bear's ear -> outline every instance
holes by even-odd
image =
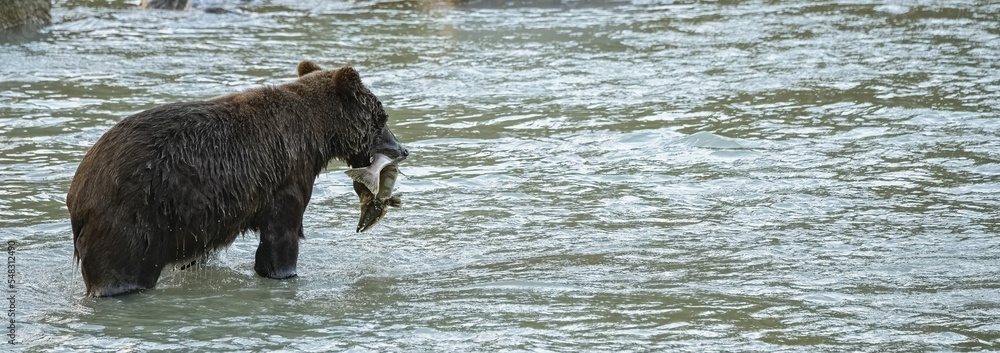
[[[333,76],[337,92],[342,95],[357,98],[357,93],[363,90],[364,88],[363,84],[357,71],[348,65],[335,72]]]
[[[297,67],[297,72],[299,77],[300,77],[315,71],[321,70],[321,68],[316,64],[310,61],[302,61]]]

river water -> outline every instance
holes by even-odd
[[[318,351],[385,352],[902,351],[1000,350],[1000,4],[993,1],[586,1],[218,1],[232,13],[141,11],[134,1],[55,0],[52,25],[33,36],[0,43],[0,238],[14,247],[15,287],[16,347],[30,351]],[[85,298],[82,278],[74,262],[65,193],[82,155],[104,132],[125,116],[165,103],[194,100],[294,79],[295,64],[306,58],[329,68],[352,64],[386,106],[393,131],[412,151],[397,185],[404,202],[369,233],[354,234],[359,210],[342,162],[333,163],[318,179],[306,217],[297,280],[279,281],[256,278],[252,269],[256,237],[251,233],[194,269],[165,271],[156,290],[114,299]]]

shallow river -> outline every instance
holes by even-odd
[[[696,4],[668,1],[478,1],[451,3],[408,1],[217,1],[233,13],[141,11],[134,1],[55,0],[52,24],[35,36],[0,43],[0,239],[14,247],[15,288],[0,291],[15,298],[17,348],[33,351],[123,350],[429,352],[508,351],[601,352],[664,351],[955,351],[1000,349],[1000,6],[995,1],[724,1]],[[65,193],[84,152],[123,117],[161,104],[199,99],[293,79],[296,64],[305,58],[330,68],[352,64],[388,109],[392,130],[412,151],[397,185],[404,202],[369,233],[356,234],[357,200],[339,161],[318,178],[306,219],[297,280],[277,281],[258,278],[252,268],[257,236],[249,234],[193,270],[166,270],[156,290],[115,299],[86,299],[80,269],[74,264]]]

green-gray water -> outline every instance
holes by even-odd
[[[993,1],[723,1],[691,4],[671,1],[480,1],[449,3],[402,1],[231,1],[222,4],[241,13],[140,11],[134,1],[54,1],[52,25],[33,38],[0,44],[0,240],[16,240],[16,347],[32,351],[225,351],[480,352],[777,351],[1000,351],[1000,4]],[[165,103],[198,99],[293,79],[295,65],[305,58],[329,67],[353,64],[389,111],[391,128],[411,150],[397,185],[404,202],[369,233],[354,234],[359,209],[343,164],[335,163],[318,179],[306,219],[297,280],[260,280],[251,269],[257,238],[251,233],[195,270],[166,270],[157,290],[118,299],[84,299],[82,278],[74,262],[64,194],[85,151],[122,117]]]

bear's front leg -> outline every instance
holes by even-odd
[[[256,252],[254,269],[259,276],[277,279],[284,279],[297,276],[296,267],[298,251],[298,236],[303,233],[300,227],[296,230],[274,233],[270,235],[262,231],[260,243]]]
[[[284,279],[297,276],[296,267],[299,245],[299,239],[303,238],[302,219],[309,194],[302,195],[301,191],[297,192],[292,191],[280,194],[276,199],[270,213],[260,230],[260,242],[256,252],[254,268],[257,274],[263,277],[278,279]]]

